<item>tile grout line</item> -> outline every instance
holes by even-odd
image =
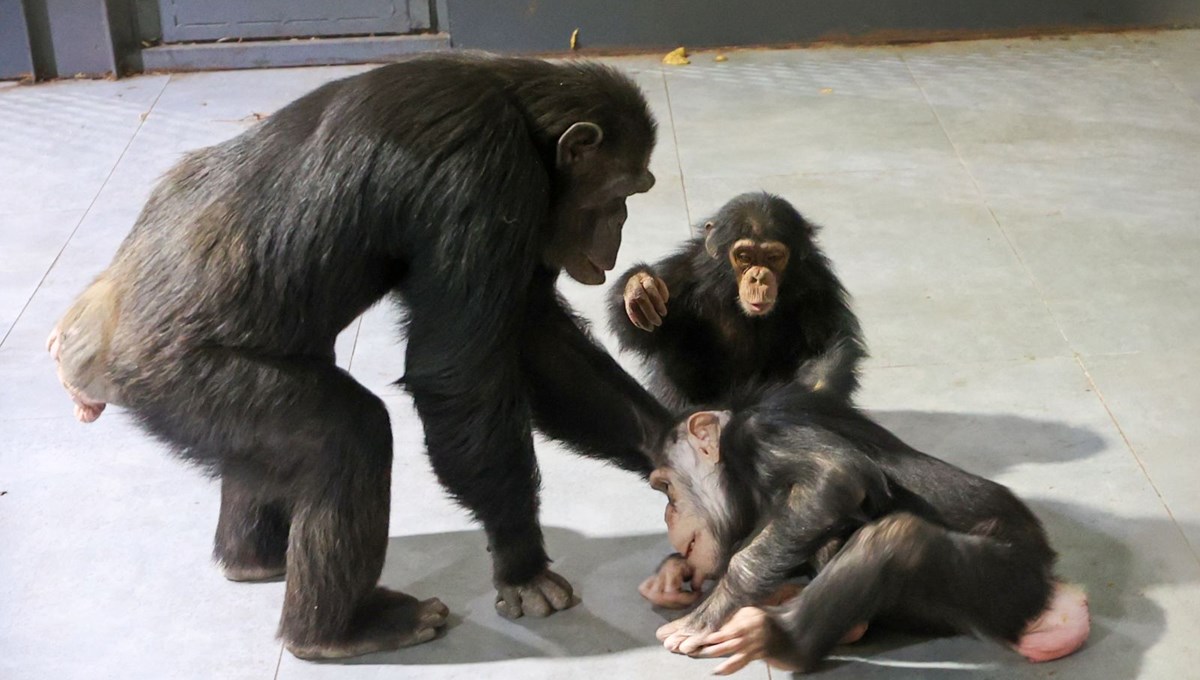
[[[282,665],[282,659],[285,646],[281,641],[275,669],[272,680],[278,680]]]
[[[1200,550],[1193,544],[1175,516],[1166,499],[1154,481],[1145,463],[1108,404],[1099,386],[1095,381],[1080,355],[1076,355],[1075,359],[1079,365],[1092,390],[1097,396],[1100,402],[1144,476],[1157,496],[1184,543],[1189,549],[1197,563],[1200,564]]]
[[[1200,564],[1200,553],[1187,537],[1142,459],[1137,452],[1082,359],[1080,353],[1076,351],[1049,304],[1042,287],[1025,262],[1001,223],[974,176],[965,162],[957,146],[949,134],[940,116],[905,58],[905,65],[942,130],[944,135],[954,150],[960,164],[971,180],[980,198],[1000,233],[1034,286],[1047,312],[1055,325],[1092,390],[1125,444],[1126,448],[1160,501],[1168,516],[1196,561]]]
[[[680,182],[684,200],[685,214],[687,219],[688,235],[691,236],[692,221],[686,186],[686,181],[683,171],[677,130],[669,88],[665,72],[659,66],[659,73],[663,83],[667,103],[668,115],[670,120],[676,160],[676,164],[679,172]]]
[[[353,342],[350,353],[350,357],[347,362],[346,370],[348,374],[351,370],[361,332],[361,327],[363,319],[363,315],[361,315],[355,321],[356,325]]]
[[[1002,225],[976,178],[965,161],[959,148],[950,135],[939,113],[930,100],[924,88],[912,70],[908,60],[901,56],[913,82],[921,93],[924,101],[937,122],[946,140],[950,145],[961,167],[971,182],[977,196],[1018,263],[1037,292],[1040,301],[1073,356],[1078,354],[1049,304],[1045,292]]]
[[[144,114],[140,114],[138,124],[121,152],[85,210],[58,252],[43,274],[34,290],[26,301],[8,329],[0,340],[1,349],[28,309],[34,298],[86,219],[91,213],[97,201],[144,125],[171,80],[173,76],[168,76],[162,87]]]

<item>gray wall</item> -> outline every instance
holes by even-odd
[[[567,50],[572,30],[580,28],[580,48],[647,48],[785,44],[820,40],[873,39],[881,41],[969,37],[980,34],[1064,29],[1178,26],[1200,26],[1200,0],[647,0],[447,0],[453,46],[502,51],[550,52]]]
[[[21,0],[0,0],[0,79],[15,79],[31,77],[33,73],[33,64],[26,19]]]

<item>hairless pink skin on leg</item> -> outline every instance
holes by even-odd
[[[87,423],[93,422],[100,417],[106,406],[106,402],[93,400],[74,386],[67,380],[61,365],[61,332],[56,327],[47,340],[47,349],[56,363],[58,377],[62,385],[74,402],[74,415],[80,422]]]
[[[1027,627],[1014,649],[1032,662],[1044,662],[1064,657],[1078,650],[1085,643],[1090,631],[1090,617],[1086,594],[1076,586],[1056,582],[1054,593],[1046,610]]]

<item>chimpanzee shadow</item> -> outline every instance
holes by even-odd
[[[656,534],[610,537],[588,537],[569,529],[544,527],[548,549],[556,557],[553,568],[567,577],[583,599],[579,605],[544,619],[525,617],[515,621],[508,621],[495,612],[490,560],[482,530],[391,537],[381,584],[423,598],[438,596],[451,609],[451,619],[445,631],[434,641],[414,647],[337,663],[424,665],[490,662],[533,657],[572,657],[613,653],[635,648],[659,646],[653,631],[664,622],[637,593],[637,586],[669,550],[665,536]]]
[[[1063,463],[1086,458],[1103,450],[1106,445],[1104,439],[1091,430],[1049,420],[1037,420],[1014,415],[928,412],[900,410],[867,410],[868,414],[911,446],[961,467],[972,473],[991,478],[1017,464]]]

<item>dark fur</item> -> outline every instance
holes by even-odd
[[[609,68],[581,63],[557,65],[535,60],[439,56],[404,61],[320,87],[235,139],[188,155],[157,187],[105,276],[117,286],[121,302],[110,375],[135,418],[184,457],[224,479],[215,556],[229,568],[280,570],[286,562],[287,587],[280,633],[291,646],[336,646],[385,625],[396,595],[376,590],[387,542],[393,436],[383,402],[333,363],[337,333],[390,291],[403,301],[408,337],[405,385],[415,400],[434,469],[447,490],[482,522],[488,535],[498,585],[525,583],[548,567],[537,515],[538,478],[530,422],[581,451],[645,474],[649,444],[669,422],[666,412],[587,336],[554,291],[558,269],[544,264],[543,249],[556,228],[551,218],[570,190],[555,170],[555,143],[569,124],[587,120],[603,127],[607,162],[636,166],[654,144],[655,124],[636,85]]]
[[[797,380],[801,366],[841,342],[845,347],[839,372],[829,374],[829,381],[821,388],[848,400],[857,386],[857,364],[866,354],[859,322],[850,308],[847,293],[815,241],[816,227],[803,218],[787,200],[765,193],[746,193],[731,200],[711,219],[716,258],[706,250],[704,236],[695,237],[674,254],[652,265],[637,264],[615,281],[610,292],[610,326],[623,348],[643,357],[650,372],[651,390],[669,407],[681,411],[701,405],[723,404],[733,394]],[[781,280],[775,309],[764,318],[748,318],[738,306],[738,282],[728,259],[730,246],[740,238],[752,237],[752,223],[761,227],[760,240],[777,240],[787,245],[792,253]],[[627,317],[623,297],[625,282],[637,272],[647,272],[666,281],[669,291],[668,314],[653,332],[640,331]]]
[[[817,575],[797,599],[766,609],[774,626],[769,655],[810,671],[853,625],[868,622],[890,622],[927,631],[972,633],[1015,644],[1027,624],[1043,611],[1053,590],[1054,553],[1036,516],[1007,489],[911,448],[856,409],[828,396],[791,387],[772,391],[758,406],[734,414],[722,435],[720,469],[734,515],[732,523],[745,533],[724,536],[728,567],[717,586],[684,627],[694,630],[715,630],[739,608],[759,604],[789,577],[805,569]]]

